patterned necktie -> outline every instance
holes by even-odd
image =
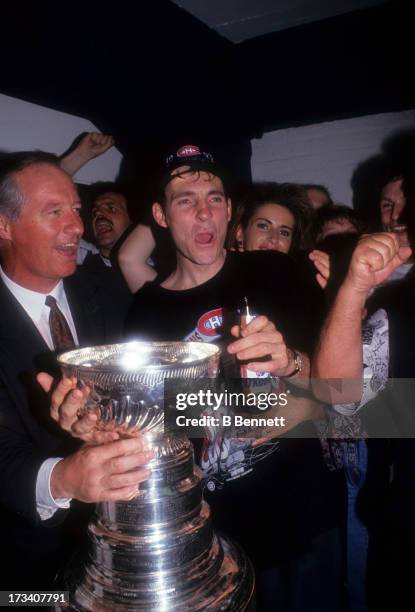
[[[69,350],[75,347],[74,340],[67,321],[65,317],[58,306],[55,298],[49,295],[45,299],[45,304],[50,308],[49,321],[50,330],[53,343],[56,350],[60,351]]]

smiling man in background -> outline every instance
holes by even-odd
[[[383,231],[388,232],[393,232],[397,237],[399,246],[403,248],[410,245],[407,228],[407,219],[409,212],[407,206],[408,202],[405,192],[405,185],[407,177],[402,173],[390,171],[389,176],[384,177],[384,182],[380,194],[379,210],[380,212],[380,220]],[[413,264],[413,255],[410,260],[400,265],[388,279],[388,282],[399,280],[405,277],[412,268]]]

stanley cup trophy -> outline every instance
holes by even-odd
[[[143,434],[155,456],[150,463],[151,477],[141,485],[139,495],[131,501],[98,503],[88,528],[89,550],[87,558],[67,571],[65,581],[70,593],[69,609],[75,611],[173,611],[177,612],[212,611],[248,611],[254,588],[253,572],[249,560],[237,546],[213,532],[209,506],[202,500],[201,473],[194,465],[192,445],[183,433],[164,431],[164,381],[168,378],[183,379],[212,378],[217,375],[220,351],[215,345],[202,343],[180,342],[160,343],[131,342],[122,344],[79,349],[64,353],[59,359],[64,375],[77,377],[79,384],[88,385],[91,390],[85,410],[99,410],[99,427],[116,430],[122,436]]]

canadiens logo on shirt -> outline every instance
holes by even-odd
[[[207,312],[200,317],[194,330],[183,339],[186,341],[196,341],[211,342],[221,337],[220,329],[223,322],[223,308],[216,308]]]

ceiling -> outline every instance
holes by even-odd
[[[170,0],[141,0],[137,3],[106,0],[96,7],[95,3],[73,1],[63,17],[61,4],[53,0],[25,2],[23,17],[20,3],[7,2],[2,9],[2,20],[5,24],[0,39],[0,93],[88,119],[102,131],[112,134],[125,160],[124,172],[136,179],[138,167],[144,182],[166,153],[186,143],[201,143],[237,175],[249,176],[250,140],[272,129],[367,114],[414,108],[413,83],[413,21],[407,0],[386,2],[308,23],[298,0],[291,0],[290,7],[296,6],[301,25],[290,27],[295,21],[285,21],[284,29],[235,44]],[[220,24],[231,19],[255,23],[250,17],[260,14],[259,7],[271,6],[263,0],[204,0],[198,5],[210,8],[222,7]],[[321,7],[346,11],[356,6],[356,0],[329,0],[313,0],[315,20]],[[241,12],[247,6],[257,8],[254,13]],[[224,10],[231,6],[238,8],[234,15]],[[274,0],[279,8],[289,0]],[[360,0],[359,6],[365,6],[369,1]]]
[[[225,38],[232,42],[237,43],[262,35],[287,29],[297,26],[318,21],[350,12],[381,4],[388,0],[171,0],[177,5],[195,17]]]

